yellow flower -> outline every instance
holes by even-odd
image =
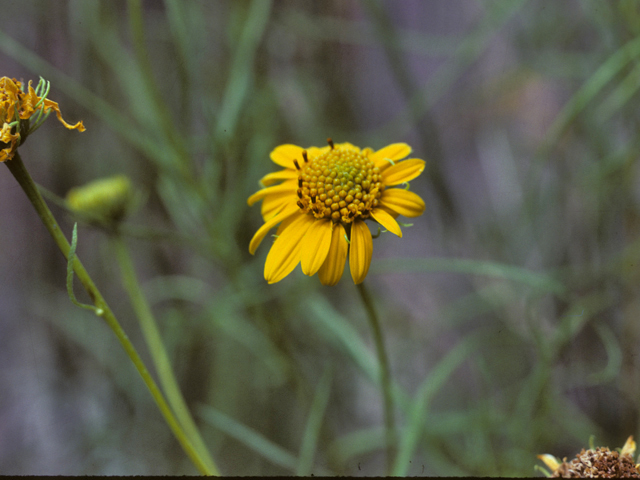
[[[27,92],[23,92],[23,85],[20,81],[3,76],[0,80],[0,114],[3,124],[0,134],[0,162],[10,160],[18,146],[23,143],[27,136],[38,128],[51,112],[54,111],[59,121],[68,129],[77,129],[82,132],[86,129],[81,122],[71,125],[64,121],[57,103],[46,98],[49,88],[49,83],[41,79],[35,90],[29,81]]]
[[[393,144],[375,152],[369,148],[361,149],[349,143],[334,144],[329,138],[329,145],[321,148],[311,147],[307,149],[289,144],[279,146],[270,153],[271,160],[285,169],[262,177],[261,184],[265,187],[248,198],[249,207],[262,199],[262,215],[265,222],[251,240],[249,250],[252,255],[269,231],[279,224],[277,236],[266,259],[264,275],[269,284],[283,280],[300,262],[304,274],[311,276],[317,272],[322,285],[336,285],[342,276],[347,256],[353,280],[357,285],[363,281],[368,272],[373,250],[372,235],[364,220],[371,219],[401,238],[402,232],[395,218],[399,215],[414,217],[421,215],[425,208],[424,201],[414,193],[402,188],[387,188],[405,183],[417,177],[425,169],[425,161],[415,158],[402,160],[411,153],[411,148],[403,143]]]

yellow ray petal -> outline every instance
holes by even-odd
[[[388,189],[385,189],[380,200],[380,207],[394,212],[394,213],[408,217],[416,217],[422,215],[425,209],[425,204],[423,199],[415,193],[399,188],[392,188]]]
[[[0,132],[0,140],[8,145],[0,151],[0,163],[5,161],[13,158],[15,150],[17,146],[18,141],[20,137],[19,133],[11,133],[12,127],[8,123],[4,123],[2,130]]]
[[[297,205],[288,205],[278,214],[263,224],[254,235],[250,242],[249,249],[250,253],[253,255],[260,244],[268,232],[276,225],[298,212],[302,213]]]
[[[270,185],[279,181],[286,180],[297,179],[298,175],[297,170],[293,169],[286,169],[277,172],[273,172],[266,175],[260,180],[260,183],[266,187]]]
[[[549,454],[540,454],[542,455],[537,455],[537,458],[541,460],[550,468],[554,471],[561,465],[561,462],[553,456]]]
[[[303,148],[292,144],[285,144],[277,147],[270,153],[270,157],[273,162],[283,167],[295,169],[295,166],[293,162],[294,158],[300,165],[303,160],[302,154]]]
[[[323,264],[328,254],[331,243],[333,223],[330,219],[321,219],[315,221],[309,229],[302,241],[301,260],[301,265],[303,273],[310,276],[314,275],[320,268]]]
[[[313,146],[306,149],[308,154],[309,158],[313,158],[319,156],[324,153],[328,151],[330,148],[327,144],[327,146],[321,147],[315,147]]]
[[[283,194],[269,196],[264,199],[261,205],[261,213],[264,221],[266,222],[272,218],[288,204],[295,204],[297,196],[292,198],[291,193],[281,193]]]
[[[335,147],[339,148],[343,148],[356,151],[356,152],[360,152],[361,150],[360,148],[348,142],[342,142],[344,143],[339,143],[335,144]]]
[[[402,237],[402,232],[399,225],[395,219],[387,212],[381,208],[377,208],[372,210],[371,215],[375,220],[389,231],[395,234],[400,237]]]
[[[397,185],[412,180],[422,173],[425,167],[425,163],[424,160],[418,159],[408,159],[389,167],[382,172],[382,178],[385,185],[390,186]]]
[[[250,196],[247,201],[248,205],[251,206],[257,202],[270,195],[277,195],[285,192],[290,194],[295,198],[297,187],[297,181],[287,181],[282,184],[275,186],[262,189]]]
[[[284,230],[276,240],[270,250],[265,263],[264,275],[269,284],[275,283],[281,280],[294,270],[300,261],[300,257],[302,242],[303,238],[312,224],[316,221],[314,217],[309,215],[300,215]]]
[[[355,284],[361,283],[365,278],[368,272],[372,256],[373,245],[372,240],[372,236],[368,227],[363,220],[357,220],[352,223],[351,231],[350,246],[349,261],[352,278]]]
[[[345,237],[345,230],[341,223],[336,223],[331,236],[331,242],[329,252],[324,262],[318,272],[319,279],[323,285],[332,286],[337,284],[343,274],[349,245]]]
[[[376,167],[383,168],[393,164],[388,160],[395,161],[400,160],[408,156],[412,150],[410,146],[405,143],[396,143],[387,146],[369,155],[369,158],[374,162]]]
[[[635,453],[636,448],[636,444],[634,440],[633,441],[633,436],[629,436],[621,450],[621,455],[630,455],[633,457]]]
[[[276,236],[280,236],[285,229],[294,221],[299,217],[296,215],[292,215],[282,221],[278,228],[276,232]]]
[[[62,117],[59,107],[57,103],[47,99],[45,99],[43,103],[46,112],[47,110],[53,109],[58,120],[68,129],[76,129],[81,132],[83,132],[87,129],[84,126],[82,121],[77,122],[76,124],[72,125],[66,122]]]
[[[45,112],[48,113],[53,109],[57,118],[67,129],[76,129],[83,133],[86,129],[81,121],[73,125],[66,122],[62,117],[58,103],[48,99],[43,99],[37,96],[35,91],[29,80],[28,87],[28,92],[25,97],[20,116],[23,120],[30,117],[35,113],[35,105],[42,100],[42,106]]]

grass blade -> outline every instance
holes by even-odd
[[[313,468],[313,463],[322,424],[328,403],[331,389],[331,383],[333,376],[333,372],[331,366],[327,366],[317,386],[306,427],[304,432],[296,473],[297,476],[310,476]]]
[[[393,469],[393,476],[405,476],[410,465],[410,461],[421,434],[425,426],[425,420],[429,403],[454,371],[473,351],[477,345],[477,336],[472,335],[467,337],[462,341],[441,360],[422,384],[416,396],[408,416],[407,425],[401,437],[398,453]]]
[[[252,450],[275,465],[277,465],[291,471],[296,471],[298,464],[298,460],[295,455],[286,450],[265,437],[261,434],[212,407],[201,404],[199,411],[200,415],[207,423],[239,441]]]

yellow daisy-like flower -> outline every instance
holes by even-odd
[[[23,85],[20,81],[3,76],[0,80],[0,114],[3,124],[0,134],[0,163],[13,158],[15,151],[28,135],[37,129],[53,110],[59,120],[67,129],[76,129],[82,132],[86,129],[81,122],[71,125],[64,121],[57,103],[46,98],[49,90],[49,83],[41,79],[34,90],[29,80],[27,92],[23,92]]]
[[[304,274],[311,276],[317,273],[323,285],[336,285],[340,279],[348,256],[352,278],[355,284],[361,283],[367,274],[372,256],[372,235],[364,220],[371,219],[398,236],[403,236],[396,216],[416,217],[424,213],[425,203],[417,194],[401,188],[388,188],[408,182],[418,176],[425,169],[425,161],[415,158],[402,160],[411,153],[411,147],[403,143],[395,143],[375,152],[369,148],[361,149],[349,143],[334,144],[329,138],[329,146],[304,148],[289,144],[279,146],[270,153],[271,160],[285,169],[262,177],[261,184],[265,187],[248,198],[249,207],[262,199],[262,215],[265,222],[251,240],[249,250],[252,255],[269,231],[278,224],[277,237],[270,250],[265,263],[265,278],[270,284],[282,280],[300,263]]]

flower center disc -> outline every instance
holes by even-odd
[[[384,187],[381,181],[380,171],[368,157],[352,149],[337,146],[314,158],[309,158],[300,167],[300,173],[298,177],[298,206],[306,213],[314,215],[318,219],[329,218],[336,223],[350,224],[358,217],[365,219],[369,217],[372,209],[377,207]]]

